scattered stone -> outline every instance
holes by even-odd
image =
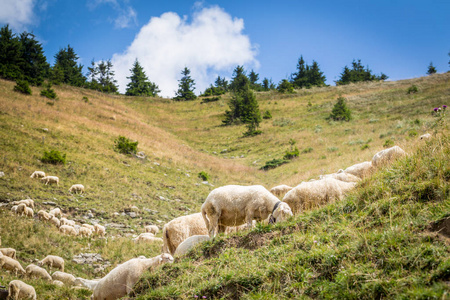
[[[120,214],[118,212],[114,212],[113,215],[115,217],[120,216]]]
[[[57,204],[55,202],[51,201],[47,201],[42,203],[45,205],[56,206]]]
[[[246,155],[241,155],[240,158],[244,158],[245,156]]]
[[[190,174],[186,173],[185,175],[188,177],[190,177]]]
[[[105,261],[101,256],[101,254],[95,253],[82,253],[73,257],[72,261],[78,264],[93,264],[99,262],[103,263]]]
[[[4,177],[5,175],[5,173],[4,172],[0,172],[0,177]]]
[[[134,212],[130,212],[126,213],[129,217],[134,218],[138,217],[136,216],[138,215]]]
[[[152,163],[157,166],[160,166],[160,164],[156,162]]]
[[[136,157],[140,159],[145,159],[146,157],[145,153],[141,151],[141,152],[136,153]]]
[[[94,218],[94,215],[90,212],[88,213],[83,217],[86,219],[90,219]]]
[[[47,132],[50,130],[47,128],[41,128],[42,131]]]
[[[202,184],[211,186],[215,186],[211,184],[207,181],[203,181]]]

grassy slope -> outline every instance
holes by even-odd
[[[366,84],[303,90],[294,95],[281,96],[275,93],[258,94],[261,110],[270,110],[274,118],[262,123],[263,135],[251,138],[241,138],[244,126],[221,127],[221,116],[227,107],[226,100],[205,104],[198,102],[176,103],[163,99],[147,99],[110,96],[65,86],[55,88],[60,100],[49,106],[46,99],[39,96],[39,89],[33,88],[33,96],[25,96],[12,92],[14,83],[0,80],[0,168],[7,176],[0,178],[0,201],[19,200],[29,196],[37,201],[37,209],[46,208],[41,202],[52,200],[56,202],[76,219],[83,220],[82,216],[90,208],[101,223],[117,222],[127,224],[130,230],[140,231],[144,222],[155,223],[197,211],[206,196],[214,187],[202,184],[196,173],[205,171],[212,176],[210,182],[215,186],[235,183],[244,184],[262,184],[268,187],[282,183],[295,185],[304,180],[367,160],[390,138],[411,153],[415,146],[417,135],[429,131],[435,120],[430,114],[431,108],[444,104],[450,93],[450,74],[439,75],[404,81]],[[153,256],[159,253],[159,247],[136,246],[129,241],[129,237],[120,237],[107,242],[61,237],[55,230],[41,223],[14,219],[6,212],[0,212],[0,233],[4,245],[16,248],[23,266],[50,253],[61,255],[70,261],[73,255],[82,252],[99,252],[114,265],[137,255]],[[302,154],[293,162],[267,172],[257,170],[268,160],[281,157],[293,138],[300,150],[312,146],[313,152]],[[138,149],[149,156],[144,161],[113,152],[113,142],[120,134],[139,141]],[[339,94],[346,96],[355,120],[348,123],[334,123],[325,120]],[[39,160],[44,151],[53,148],[66,153],[69,163],[64,166],[44,165]],[[60,187],[45,186],[28,176],[37,169],[61,177]],[[150,213],[142,209],[137,219],[112,214],[132,204],[158,211]],[[43,283],[36,283],[42,296],[50,299],[64,293],[74,296],[72,292],[65,290],[53,291]],[[69,262],[68,270],[80,276],[93,278],[92,268],[82,268]],[[82,183],[88,188],[84,196],[71,195],[66,191],[73,183]],[[414,83],[420,88],[419,94],[407,95],[406,89]],[[89,104],[82,101],[83,96],[89,97]],[[7,274],[2,284],[10,279]],[[293,239],[303,239],[301,234]],[[190,287],[185,293],[194,291]]]

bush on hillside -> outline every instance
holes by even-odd
[[[407,91],[407,94],[419,93],[417,92],[419,91],[417,86],[415,85],[413,85],[409,87]]]
[[[274,160],[267,161],[265,165],[259,169],[264,170],[266,171],[270,169],[273,169],[283,164],[289,163],[287,162],[289,161],[282,159],[272,159]]]
[[[202,179],[204,181],[209,181],[210,176],[206,172],[202,171],[198,173],[198,177]]]
[[[55,164],[63,164],[63,166],[66,162],[66,154],[61,154],[59,151],[55,150],[51,150],[49,151],[44,151],[44,154],[41,160],[44,163]]]
[[[31,95],[32,93],[32,92],[27,81],[22,80],[18,80],[17,79],[16,84],[14,87],[14,91],[22,93],[27,95]]]
[[[271,115],[270,111],[266,110],[268,111],[265,111],[262,117],[264,118],[262,119],[272,119],[272,115]]]
[[[333,108],[331,113],[328,118],[337,121],[347,121],[347,122],[351,120],[351,112],[349,108],[347,108],[345,101],[346,99],[343,97],[339,97],[336,103]]]
[[[40,95],[46,97],[50,99],[56,99],[57,96],[55,92],[51,87],[52,87],[51,83],[49,83],[45,89],[41,91]]]
[[[123,136],[119,136],[114,142],[115,143],[114,148],[114,150],[120,153],[128,155],[136,154],[137,150],[138,141],[133,142],[129,139]]]

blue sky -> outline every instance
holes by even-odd
[[[54,55],[69,44],[73,47],[85,67],[93,61],[112,59],[121,91],[124,91],[133,61],[138,58],[151,81],[159,85],[163,95],[173,96],[182,69],[187,65],[196,83],[196,94],[202,92],[218,75],[230,78],[235,65],[244,65],[247,71],[253,69],[259,74],[261,80],[265,77],[270,78],[276,83],[294,73],[301,54],[308,64],[317,61],[329,84],[334,84],[345,65],[350,65],[353,59],[359,59],[376,74],[385,73],[393,80],[424,76],[431,61],[440,73],[449,71],[450,33],[450,0],[412,0],[296,1],[292,0],[266,1],[225,0],[221,1],[121,0],[0,0],[0,26],[9,23],[16,33],[26,30],[34,33],[43,45],[45,53],[50,63],[54,64]]]

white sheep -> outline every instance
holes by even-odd
[[[36,294],[34,287],[23,282],[24,281],[17,280],[13,280],[9,283],[8,292],[8,299],[15,299],[13,300],[22,299],[29,299],[36,300],[37,297]]]
[[[74,191],[77,195],[78,193],[82,194],[85,190],[85,187],[81,184],[76,184],[72,185],[69,189],[69,192],[73,193]]]
[[[106,233],[106,231],[105,227],[97,223],[97,224],[94,225],[94,229],[95,229],[94,233],[97,235],[104,237]]]
[[[69,225],[62,225],[59,227],[59,231],[64,234],[76,236],[78,235],[78,233],[74,227]]]
[[[163,243],[163,239],[161,238],[153,237],[155,236],[151,233],[141,233],[139,236],[134,239],[133,238],[134,242],[139,243],[143,242],[150,243],[159,242]]]
[[[83,237],[88,237],[92,235],[92,230],[89,228],[81,226],[80,228],[79,226],[78,235],[79,235]]]
[[[53,215],[50,214],[43,210],[39,210],[37,214],[39,219],[45,221],[51,220],[49,219],[53,218]]]
[[[209,235],[212,239],[218,233],[225,232],[226,226],[238,226],[247,223],[248,228],[252,228],[252,220],[262,221],[272,215],[273,221],[276,222],[282,221],[293,215],[290,207],[285,203],[280,202],[278,198],[271,193],[261,185],[247,186],[229,185],[214,189],[208,196],[203,204],[201,209],[203,218],[208,229]]]
[[[38,266],[48,265],[50,270],[51,270],[52,267],[58,268],[60,271],[64,272],[64,259],[61,257],[53,255],[48,255],[42,260],[38,262]]]
[[[23,275],[25,275],[25,271],[21,265],[18,261],[10,257],[3,255],[1,256],[0,257],[0,268],[14,272],[17,278],[17,273],[19,273]]]
[[[16,259],[16,250],[12,248],[0,248],[0,253],[11,258]]]
[[[30,177],[31,178],[41,178],[45,177],[45,172],[43,171],[34,171]]]
[[[174,252],[174,257],[185,255],[186,253],[196,245],[210,239],[209,235],[193,235],[195,236],[191,236],[182,242],[176,249],[175,254]]]
[[[11,212],[15,213],[13,214],[18,214],[18,205],[15,205],[11,207]]]
[[[430,133],[426,133],[426,134],[420,136],[419,139],[422,140],[426,140],[431,139],[432,135]]]
[[[90,229],[93,233],[95,231],[95,227],[92,225],[85,223],[80,226],[83,227]]]
[[[50,214],[56,217],[60,217],[60,218],[62,217],[62,213],[60,208],[54,208],[55,209],[51,209],[49,212],[49,214]]]
[[[347,173],[351,174],[360,178],[363,179],[371,174],[373,170],[373,166],[371,161],[367,161],[365,162],[359,163],[351,166],[345,169],[344,172]]]
[[[350,173],[348,173],[342,170],[340,170],[336,173],[328,174],[324,175],[320,175],[319,179],[328,178],[333,178],[341,181],[348,182],[358,182],[362,179]]]
[[[169,254],[165,253],[152,258],[146,259],[138,258],[134,258],[118,266],[112,270],[98,282],[94,289],[93,296],[92,295],[93,300],[113,300],[121,298],[125,296],[131,292],[134,286],[144,272],[151,268],[152,270],[159,265],[166,263],[173,263],[173,257]]]
[[[25,210],[27,207],[24,203],[20,203],[22,204],[19,204],[17,208],[16,213],[22,216],[25,214]]]
[[[34,200],[30,199],[23,199],[25,200],[13,201],[12,204],[14,205],[25,204],[26,206],[34,209]]]
[[[153,233],[155,236],[159,231],[159,230],[158,226],[154,225],[148,225],[143,228],[145,228],[145,232],[149,233]]]
[[[52,277],[50,275],[45,269],[33,264],[30,264],[25,268],[26,274],[28,277],[33,278],[39,278],[44,279],[50,281],[52,281]]]
[[[64,283],[62,281],[58,280],[52,280],[52,284],[57,286],[62,287],[64,286]]]
[[[378,152],[373,156],[372,161],[372,165],[375,167],[379,167],[384,164],[391,162],[396,159],[402,157],[406,155],[406,152],[398,146],[395,146]]]
[[[80,286],[85,287],[93,291],[96,286],[101,279],[98,279],[90,280],[79,277],[77,277],[74,282],[75,287],[76,286]]]
[[[70,286],[74,285],[75,281],[75,277],[71,274],[60,271],[55,271],[52,275],[52,279],[54,280],[58,280],[62,282],[66,285]]]
[[[57,184],[59,187],[59,178],[56,176],[46,176],[40,179],[43,182],[45,182],[45,185],[50,184],[48,183],[53,184]]]
[[[328,203],[333,201],[342,199],[344,194],[355,187],[356,183],[352,182],[346,182],[331,178],[326,178],[318,180],[303,182],[290,191],[284,196],[283,201],[289,205],[294,213],[295,214],[299,213],[306,209],[308,209]]]
[[[33,209],[29,207],[26,207],[24,211],[25,216],[30,217],[32,218],[34,215]]]
[[[272,188],[270,190],[271,193],[278,197],[282,197],[289,191],[294,187],[287,186],[289,185],[279,185]]]
[[[52,223],[54,225],[59,228],[61,224],[60,225],[60,221],[57,217],[53,216],[51,216],[53,217],[49,220],[51,224]]]
[[[71,220],[67,220],[69,219],[62,217],[60,220],[61,225],[66,225],[74,227],[76,225],[75,221]]]

